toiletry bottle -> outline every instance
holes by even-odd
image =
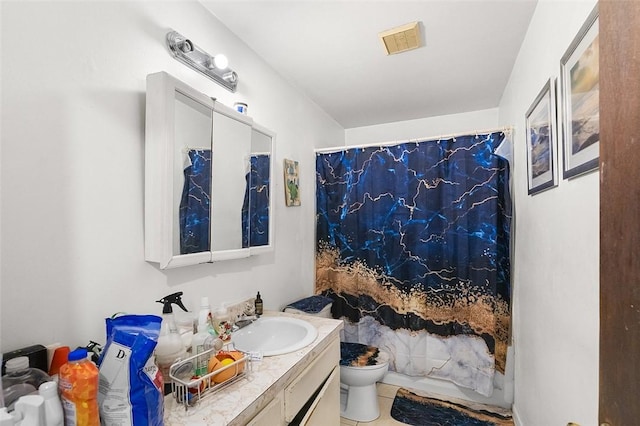
[[[208,350],[213,348],[213,344],[215,337],[210,334],[208,328],[208,322],[200,323],[198,325],[198,332],[193,336],[191,356],[200,354]],[[197,357],[195,363],[195,369],[194,374],[200,377],[207,374],[209,358],[216,354],[208,354]]]
[[[155,350],[156,362],[164,380],[164,393],[165,395],[171,392],[169,370],[172,364],[179,360],[187,358],[187,353],[176,325],[173,315],[172,304],[176,304],[187,313],[187,310],[181,300],[182,292],[178,292],[167,296],[157,301],[163,304],[162,320],[160,333]]]
[[[255,313],[257,317],[261,316],[263,313],[263,301],[262,301],[260,293],[258,291],[255,301]]]
[[[99,426],[100,422],[98,404],[97,400],[98,392],[99,371],[95,364],[87,358],[89,352],[84,348],[80,348],[70,352],[68,363],[63,365],[60,369],[58,387],[61,397],[65,420],[65,424],[69,425],[84,426]]]
[[[200,308],[196,325],[198,328],[202,324],[206,324],[206,330],[210,334],[215,337],[216,333],[212,321],[212,315],[211,311],[208,297],[205,296],[201,298]],[[199,332],[197,328],[195,332]],[[192,355],[196,355],[193,352]]]
[[[45,422],[46,426],[64,426],[64,416],[60,398],[58,394],[57,383],[52,381],[50,382],[46,382],[41,385],[38,390],[40,395],[44,398],[44,408]]]

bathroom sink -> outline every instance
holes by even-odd
[[[288,317],[262,317],[257,320],[232,334],[232,341],[236,349],[245,352],[261,352],[263,356],[272,356],[286,354],[303,348],[313,342],[316,338],[318,334],[317,329],[307,321]]]

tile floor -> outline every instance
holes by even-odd
[[[406,424],[397,421],[391,417],[390,412],[394,398],[399,387],[381,383],[377,383],[378,398],[380,409],[380,417],[374,421],[368,422],[357,422],[349,419],[341,418],[340,426],[393,426],[404,425]]]

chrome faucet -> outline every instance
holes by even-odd
[[[257,317],[255,313],[254,303],[246,303],[242,309],[242,313],[238,314],[236,313],[234,324],[234,329],[238,330],[243,328],[255,321]]]
[[[236,320],[234,325],[238,328],[236,329],[241,329],[247,326],[257,320],[256,316],[255,315],[249,316],[245,315],[241,315],[238,320]]]

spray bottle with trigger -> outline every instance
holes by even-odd
[[[164,390],[165,395],[171,392],[169,372],[171,365],[178,361],[187,357],[187,353],[184,346],[174,319],[172,304],[175,304],[188,313],[188,311],[183,304],[181,298],[183,292],[177,292],[156,301],[163,304],[162,320],[160,333],[155,351],[156,359],[157,364],[162,374],[165,383]]]

